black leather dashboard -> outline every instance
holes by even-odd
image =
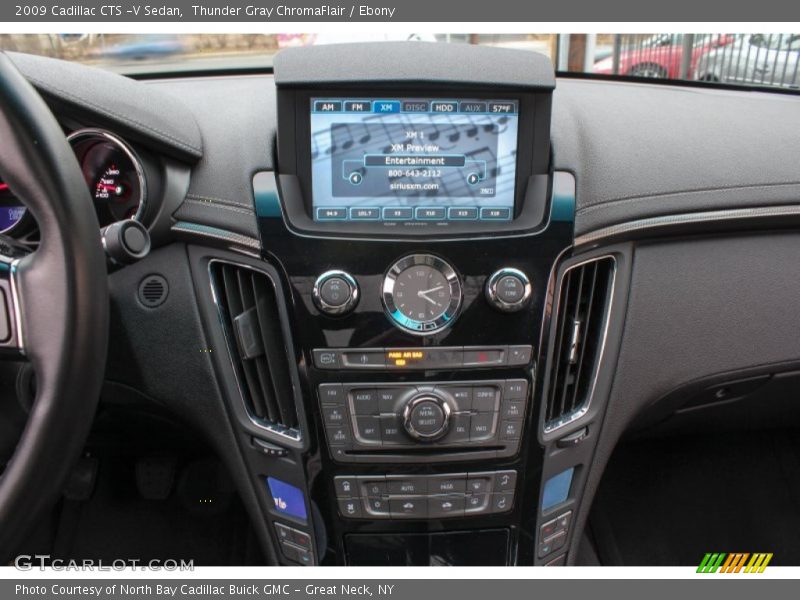
[[[787,205],[800,198],[800,177],[791,160],[774,159],[800,155],[800,115],[794,97],[760,92],[737,92],[658,85],[562,79],[557,82],[553,105],[553,168],[573,172],[577,181],[576,235],[632,220],[701,211]],[[177,155],[194,164],[189,192],[176,217],[256,237],[250,178],[256,171],[275,169],[275,88],[272,76],[266,75],[191,78],[140,82],[76,64],[16,54],[11,57],[35,85],[51,99],[110,122],[163,151]]]

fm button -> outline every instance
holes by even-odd
[[[352,276],[343,271],[328,271],[318,277],[312,291],[312,297],[315,305],[322,313],[332,316],[345,314],[352,311],[358,303],[359,295],[358,284]]]
[[[485,289],[485,295],[488,302],[496,309],[502,312],[516,312],[526,308],[532,293],[532,286],[527,276],[522,271],[511,268],[504,268],[497,271],[488,278]]]

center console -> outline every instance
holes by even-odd
[[[251,388],[265,389],[258,361],[259,349],[257,320],[265,309],[251,272],[217,276],[217,299],[229,332],[229,348],[240,359],[239,380],[246,406],[243,419],[265,458],[253,470],[270,515],[268,524],[287,564],[541,564],[563,561],[559,543],[569,525],[569,513],[550,516],[548,542],[540,535],[543,466],[541,365],[545,362],[558,261],[572,244],[575,182],[570,174],[551,171],[549,129],[554,78],[549,60],[534,54],[486,48],[391,43],[375,45],[329,46],[281,52],[275,60],[278,111],[277,172],[259,172],[252,178],[267,280],[288,325],[283,332],[290,359],[277,373],[272,360],[265,362],[273,383],[282,377],[294,383],[260,410]],[[294,400],[297,417],[286,418],[285,396]],[[244,305],[219,300],[233,289]],[[253,310],[246,310],[254,289]]]

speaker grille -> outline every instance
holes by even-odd
[[[143,279],[139,286],[138,295],[140,302],[145,306],[149,308],[154,308],[162,304],[166,301],[168,294],[168,284],[166,279],[160,275],[149,275]]]

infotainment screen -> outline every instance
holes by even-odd
[[[400,97],[392,98],[312,97],[310,107],[312,202],[314,219],[318,221],[447,222],[511,220],[514,212],[519,106],[518,100],[499,99]]]

